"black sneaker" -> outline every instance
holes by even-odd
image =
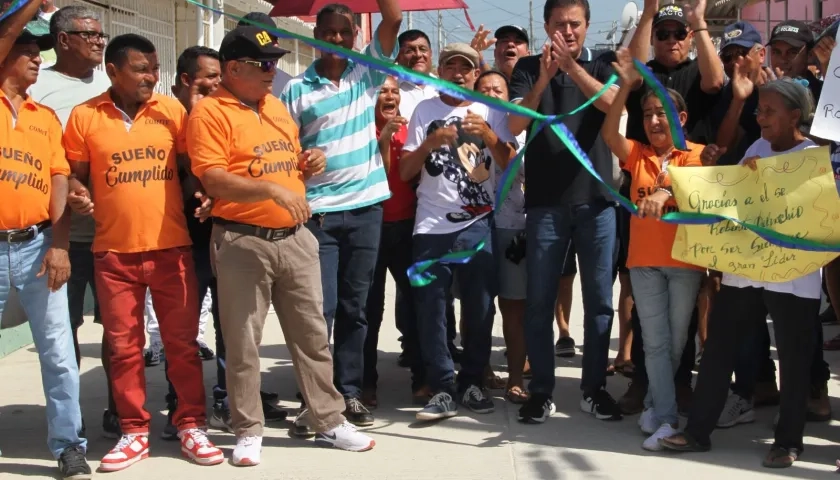
[[[518,413],[518,421],[527,424],[540,424],[545,422],[547,418],[555,413],[556,408],[551,397],[544,394],[536,393],[531,395],[529,399],[523,404]]]
[[[92,478],[92,471],[85,458],[85,451],[79,446],[72,446],[63,450],[58,460],[58,467],[64,480],[87,480]]]
[[[120,439],[122,436],[121,428],[119,419],[116,413],[106,409],[103,414],[102,427],[104,437],[110,439]]]
[[[441,392],[434,395],[429,401],[424,408],[416,413],[416,419],[423,421],[430,421],[453,417],[457,415],[458,406],[450,394],[446,392]]]
[[[555,353],[557,357],[571,358],[576,355],[575,342],[573,338],[569,337],[560,337],[556,343],[555,348]]]
[[[146,367],[152,367],[160,365],[162,361],[162,351],[158,350],[153,347],[151,347],[144,352],[144,359]]]
[[[351,423],[359,427],[370,426],[374,424],[374,417],[366,407],[362,403],[359,399],[353,398],[345,399],[346,410],[343,413],[347,420]]]
[[[262,405],[264,416],[266,422],[276,422],[283,421],[288,417],[288,412],[273,405],[263,400]]]
[[[309,428],[308,418],[311,414],[309,410],[305,405],[301,405],[300,409],[294,421],[292,429],[290,431],[291,435],[300,438],[306,438],[315,436],[315,432]]]
[[[260,391],[260,395],[263,402],[276,402],[279,398],[279,394],[271,392]],[[302,400],[302,397],[298,393],[299,400]]]
[[[493,412],[495,408],[491,399],[485,395],[481,388],[475,385],[470,385],[461,395],[461,404],[473,412],[481,414],[488,414]]]
[[[622,415],[617,403],[606,390],[601,389],[590,395],[584,395],[580,402],[581,410],[592,415],[599,420],[612,421],[622,420]]]
[[[216,401],[213,406],[213,411],[208,421],[209,426],[212,428],[233,433],[233,429],[231,423],[230,411],[223,401]]]
[[[198,354],[202,361],[207,361],[215,359],[215,354],[212,349],[211,349],[205,344],[199,344],[199,349]]]
[[[177,402],[173,402],[168,405],[167,423],[164,429],[161,434],[161,438],[165,440],[170,441],[178,440],[178,431],[177,427],[173,423],[173,416],[176,410],[177,406]]]

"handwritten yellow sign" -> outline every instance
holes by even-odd
[[[668,167],[669,174],[680,211],[718,214],[770,229],[784,234],[826,243],[840,243],[840,202],[826,146],[758,160],[756,172],[744,166],[710,167]],[[692,264],[764,282],[785,282],[814,272],[837,257],[836,253],[811,252],[774,246],[739,224],[727,220],[709,225],[679,225],[672,251],[673,258]]]

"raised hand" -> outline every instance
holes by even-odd
[[[637,69],[634,61],[628,49],[626,48],[620,48],[616,54],[617,62],[612,62],[612,66],[622,81],[622,85],[633,86],[641,81],[641,75]]]
[[[742,101],[746,100],[753,93],[755,86],[754,75],[751,75],[745,58],[741,57],[735,63],[733,67],[733,76],[731,80],[731,86],[734,99]]]
[[[695,0],[686,2],[683,7],[683,11],[690,28],[693,30],[703,29],[707,28],[705,20],[706,5],[708,1],[704,0]]]

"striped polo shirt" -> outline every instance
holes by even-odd
[[[387,75],[350,60],[337,86],[316,72],[317,59],[303,74],[289,81],[280,96],[300,129],[300,141],[303,149],[318,148],[323,150],[327,159],[325,172],[306,181],[307,198],[314,214],[351,210],[375,204],[391,197],[377,141],[374,110],[379,90]],[[390,55],[383,53],[379,44],[378,31],[373,35],[374,41],[362,52],[375,58],[395,60],[397,51],[397,46]]]

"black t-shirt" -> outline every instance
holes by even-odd
[[[717,165],[735,165],[739,163],[750,146],[761,137],[761,131],[756,119],[756,114],[758,107],[758,100],[759,96],[757,88],[745,101],[739,120],[740,129],[744,132],[738,144],[733,147],[728,149],[726,153],[718,159]],[[732,102],[733,97],[731,83],[728,83],[721,92],[720,98],[711,117],[711,124],[714,131],[718,131],[729,107]]]
[[[528,147],[526,153],[525,189],[526,207],[538,207],[564,205],[578,205],[609,198],[607,191],[580,164],[554,133],[547,128],[542,130]],[[612,154],[600,135],[600,130],[606,115],[593,105],[577,114],[564,118],[563,122],[592,162],[595,169],[603,179],[612,178]],[[547,115],[568,113],[589,99],[574,82],[564,72],[558,72],[544,92],[537,111]],[[529,56],[518,60],[512,75],[510,85],[511,99],[523,99],[532,89],[540,73],[540,56]],[[614,52],[583,49],[578,62],[592,77],[601,82],[605,82],[613,72],[611,65],[616,59]]]
[[[670,70],[655,60],[651,60],[646,64],[661,84],[678,92],[686,102],[688,118],[685,128],[688,140],[696,143],[705,144],[709,142],[708,123],[708,117],[717,101],[718,94],[709,94],[702,91],[701,84],[701,76],[698,62],[694,60],[688,60],[680,64],[675,69]],[[641,100],[650,88],[644,84],[629,96],[626,107],[628,112],[627,133],[627,138],[644,143],[648,142],[644,130]]]
[[[200,207],[201,203],[198,199],[188,193],[192,190],[190,184],[187,180],[188,176],[186,171],[179,167],[178,172],[183,194],[184,212],[186,218],[187,228],[191,239],[193,243],[193,248],[200,249],[209,248],[211,238],[212,226],[212,222],[209,218],[202,223],[199,219],[195,217],[195,210]]]

